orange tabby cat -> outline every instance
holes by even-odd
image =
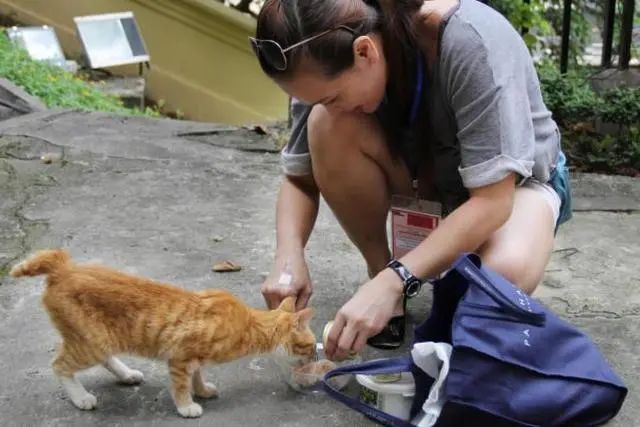
[[[310,307],[294,314],[294,302],[292,298],[285,299],[278,309],[270,311],[252,309],[224,290],[192,292],[123,273],[98,265],[77,265],[71,259],[68,253],[62,250],[47,250],[38,252],[12,269],[10,273],[13,277],[47,275],[47,286],[43,296],[44,305],[63,340],[59,353],[51,365],[73,403],[80,409],[93,409],[96,404],[96,397],[89,393],[73,375],[79,371],[101,363],[123,383],[138,384],[143,380],[143,374],[128,367],[113,355],[127,353],[146,357],[163,359],[168,362],[172,385],[172,395],[178,411],[183,417],[199,417],[202,413],[201,405],[193,402],[191,392],[202,398],[216,397],[218,393],[215,386],[203,380],[199,368],[206,363],[223,363],[251,354],[271,352],[279,347],[284,348],[289,356],[304,362],[313,360],[315,353],[315,337],[307,325],[313,313]]]

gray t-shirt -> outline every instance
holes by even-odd
[[[549,180],[560,150],[560,133],[543,101],[536,72],[529,51],[518,33],[504,17],[489,7],[475,0],[461,0],[459,8],[449,17],[440,39],[439,57],[427,77],[424,120],[428,120],[430,135],[424,143],[437,146],[437,152],[452,152],[450,160],[439,164],[451,164],[449,168],[437,170],[438,174],[460,175],[442,179],[442,183],[460,181],[468,189],[496,183],[513,171],[524,178],[533,177],[544,184]],[[284,173],[291,175],[303,175],[312,173],[306,130],[306,122],[311,108],[295,100],[292,104],[293,128],[290,141],[281,153]]]

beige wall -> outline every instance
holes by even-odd
[[[147,95],[154,100],[165,100],[168,110],[180,109],[188,119],[238,124],[252,122],[266,122],[286,118],[287,98],[270,80],[263,76],[246,38],[254,32],[254,20],[222,5],[214,0],[0,0],[0,14],[12,16],[17,20],[29,24],[46,24],[54,27],[68,57],[75,58],[81,53],[73,21],[74,16],[126,11],[134,13],[151,57],[152,68],[147,81]]]

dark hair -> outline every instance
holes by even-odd
[[[353,29],[358,36],[378,30],[380,17],[376,9],[366,4],[361,0],[267,0],[257,18],[256,38],[273,40],[285,48],[304,39],[340,25],[345,25]],[[285,71],[277,70],[264,61],[260,61],[263,71],[272,78],[279,79],[289,78],[296,72],[301,59],[305,57],[313,59],[326,76],[334,77],[353,65],[354,59],[352,47],[355,36],[347,31],[337,30],[287,53],[288,67]]]
[[[408,108],[407,105],[413,94],[413,85],[415,77],[415,64],[418,59],[416,53],[418,46],[414,23],[414,18],[425,0],[379,0],[378,3],[385,21],[382,29],[382,36],[385,53],[388,62],[389,74],[394,78],[389,82],[387,94],[391,105],[397,108],[404,114]]]
[[[405,125],[408,108],[413,92],[414,75],[417,44],[414,32],[414,17],[421,7],[423,0],[266,0],[257,20],[256,38],[275,40],[283,49],[306,38],[339,25],[346,25],[353,29],[358,36],[373,32],[379,32],[382,36],[384,52],[387,59],[390,78],[387,87],[387,101],[389,108],[388,123],[382,123],[390,137],[396,139],[397,135],[392,135],[391,129],[399,130]],[[266,74],[275,79],[287,79],[295,74],[302,58],[311,58],[327,77],[334,77],[352,66],[354,62],[353,47],[354,36],[348,32],[338,30],[302,46],[287,53],[288,66],[285,71],[280,71],[270,66],[264,61],[260,60],[261,67]]]

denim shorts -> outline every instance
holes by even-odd
[[[560,152],[557,164],[548,182],[544,183],[533,177],[528,178],[522,181],[517,187],[530,190],[540,193],[548,204],[552,211],[555,232],[557,232],[559,226],[570,219],[572,215],[571,210],[571,197],[570,182],[564,154]]]
[[[572,216],[572,201],[571,188],[569,174],[564,153],[560,150],[558,161],[549,181],[549,183],[557,193],[561,201],[559,215],[556,225],[556,231],[559,226],[570,219]]]

